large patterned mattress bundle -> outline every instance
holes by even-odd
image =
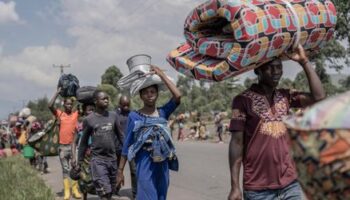
[[[300,42],[306,50],[311,51],[321,48],[328,41],[332,38],[337,17],[335,8],[331,1],[327,0],[323,1],[313,0],[211,0],[198,6],[190,13],[185,22],[184,31],[186,42],[174,50],[169,53],[167,60],[177,71],[199,80],[201,79],[219,81],[232,77],[257,67],[269,61],[285,52],[291,52]]]

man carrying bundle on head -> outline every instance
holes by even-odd
[[[289,58],[299,63],[303,68],[308,80],[311,94],[292,91],[285,89],[277,89],[281,77],[283,73],[283,68],[281,59],[277,58],[254,70],[258,77],[258,84],[254,84],[248,89],[234,98],[232,104],[232,116],[229,129],[232,134],[229,149],[229,161],[231,176],[231,191],[228,198],[230,200],[250,199],[259,200],[270,200],[279,199],[298,200],[302,199],[302,192],[299,184],[297,180],[297,174],[294,162],[291,156],[289,147],[290,143],[287,129],[281,119],[288,114],[289,108],[304,107],[325,98],[325,93],[320,80],[310,63],[306,55],[303,47],[299,45],[296,53]],[[240,189],[239,182],[239,178],[241,163],[243,163],[243,196]]]
[[[60,86],[57,91],[50,101],[49,104],[49,109],[55,116],[59,121],[60,125],[59,130],[59,145],[60,143],[59,152],[59,156],[62,168],[63,175],[64,189],[64,200],[70,199],[70,181],[69,176],[70,168],[70,164],[72,157],[72,144],[74,139],[74,135],[78,132],[76,130],[78,122],[78,111],[73,111],[73,106],[74,100],[71,98],[65,98],[63,106],[65,110],[56,109],[54,104],[61,90]],[[72,181],[72,191],[74,198],[80,199],[81,195],[78,189],[78,185],[77,181]]]

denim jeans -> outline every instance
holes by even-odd
[[[244,193],[244,199],[247,200],[302,200],[303,198],[302,191],[300,185],[297,181],[295,181],[283,188],[279,189],[271,189],[255,191],[249,191],[245,190]]]

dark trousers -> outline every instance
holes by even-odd
[[[97,158],[92,158],[90,165],[91,165],[91,172],[92,178],[97,194],[101,197],[105,197],[113,194],[114,191],[116,187],[117,165],[117,161],[115,160],[104,160]]]

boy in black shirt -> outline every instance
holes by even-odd
[[[120,127],[120,123],[115,112],[111,112],[107,111],[109,100],[108,95],[104,92],[97,90],[94,94],[96,108],[95,112],[84,119],[83,126],[83,133],[78,153],[78,163],[82,163],[88,144],[88,140],[91,135],[92,139],[91,150],[92,157],[90,165],[91,167],[92,178],[97,192],[100,198],[104,200],[110,199],[116,187],[117,162],[116,155],[116,137],[122,144],[124,140],[122,131]]]

